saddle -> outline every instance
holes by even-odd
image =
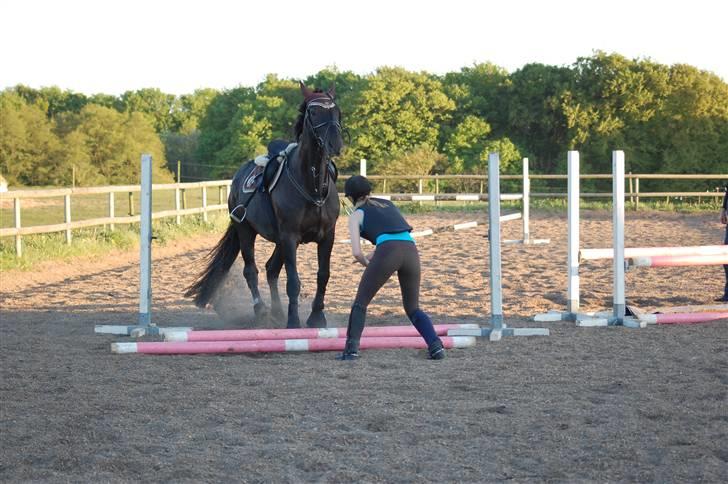
[[[241,188],[243,193],[251,193],[257,191],[266,192],[264,191],[272,192],[280,177],[284,165],[284,161],[297,145],[296,143],[289,143],[284,140],[277,139],[270,142],[267,147],[268,154],[256,157],[253,161],[254,165],[251,171],[246,177]]]
[[[261,155],[252,160],[253,168],[244,179],[241,189],[243,194],[249,194],[245,202],[239,204],[230,211],[230,216],[235,222],[240,223],[245,219],[248,206],[258,191],[271,193],[275,187],[286,165],[289,156],[298,145],[284,140],[277,139],[270,142],[267,147],[268,155]],[[327,167],[330,176],[335,183],[338,176],[338,170],[333,161],[329,160]]]

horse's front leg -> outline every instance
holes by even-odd
[[[297,241],[289,234],[281,234],[280,244],[281,254],[286,271],[287,277],[287,283],[286,287],[287,293],[289,299],[287,328],[300,328],[300,321],[298,311],[298,300],[300,292],[300,281],[296,266],[297,250]]]
[[[278,281],[281,270],[283,266],[283,262],[280,245],[277,244],[272,255],[266,264],[266,273],[271,295],[271,316],[276,323],[282,321],[285,317],[283,310],[278,288]]]
[[[330,260],[335,238],[335,231],[333,228],[323,240],[318,243],[318,259],[317,288],[315,297],[312,304],[312,311],[306,322],[307,327],[325,328],[327,324],[326,318],[324,312],[324,300],[326,289],[330,275]]]

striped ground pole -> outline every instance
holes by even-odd
[[[706,246],[659,247],[643,247],[625,248],[624,255],[627,258],[659,256],[712,255],[728,255],[728,245],[710,245]],[[607,259],[612,259],[615,251],[611,248],[594,248],[592,249],[581,249],[579,252],[579,261]]]
[[[690,324],[708,322],[724,319],[728,319],[728,312],[706,312],[702,313],[696,312],[691,313],[680,313],[658,314],[644,314],[639,316],[640,320],[644,321],[648,324]]]
[[[712,255],[682,255],[672,256],[668,255],[660,256],[655,256],[633,257],[627,259],[627,265],[631,267],[667,267],[690,266],[719,265],[728,264],[728,253],[724,254]]]
[[[167,355],[180,354],[214,354],[237,353],[282,352],[298,352],[343,351],[346,342],[346,338],[320,338],[316,339],[295,339],[236,341],[168,342],[120,342],[111,344],[112,353],[124,354],[135,353]],[[364,350],[379,349],[427,349],[427,344],[420,336],[414,337],[364,338],[360,339],[360,349]],[[454,337],[442,336],[441,340],[445,348],[463,348],[475,346],[477,340],[473,337]]]
[[[251,329],[229,330],[209,330],[164,332],[165,341],[238,341],[263,340],[290,339],[346,338],[347,328],[299,328],[297,329]],[[362,337],[416,337],[420,336],[415,327],[411,325],[404,326],[371,326],[364,329]],[[476,328],[477,324],[440,324],[434,326],[437,336],[447,335],[448,330],[456,328]]]

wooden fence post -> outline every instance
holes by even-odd
[[[16,229],[21,229],[21,202],[20,198],[14,198],[14,224]],[[22,256],[22,238],[20,234],[16,234],[15,239],[16,254],[18,257]]]
[[[71,221],[71,196],[72,195],[68,194],[64,196],[64,202],[65,222],[67,226],[66,233],[66,240],[67,244],[71,244],[72,236],[72,232],[70,227]]]
[[[202,190],[202,199],[203,217],[203,221],[206,222],[208,221],[207,202],[207,187],[203,185]]]
[[[110,193],[109,191],[108,204],[109,204],[108,209],[108,216],[113,219],[115,216],[115,192],[111,191]],[[111,231],[115,230],[115,225],[112,221],[109,225],[109,227]]]
[[[635,194],[636,192],[635,201],[635,210],[636,212],[639,208],[639,177],[635,178]]]
[[[179,225],[181,224],[181,216],[179,212],[180,210],[180,199],[181,191],[179,187],[179,181],[177,185],[175,188],[175,192],[174,197],[175,197],[174,204],[176,215],[176,224]]]
[[[129,212],[129,216],[133,216],[134,214],[134,205],[133,192],[129,192],[128,195],[128,202]]]
[[[633,186],[632,172],[630,171],[628,174],[628,178],[630,197],[630,201],[634,206]]]

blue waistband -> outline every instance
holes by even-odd
[[[384,242],[389,241],[405,241],[414,242],[414,240],[410,233],[406,231],[405,232],[391,233],[385,233],[378,236],[376,240],[376,245],[379,245]]]

